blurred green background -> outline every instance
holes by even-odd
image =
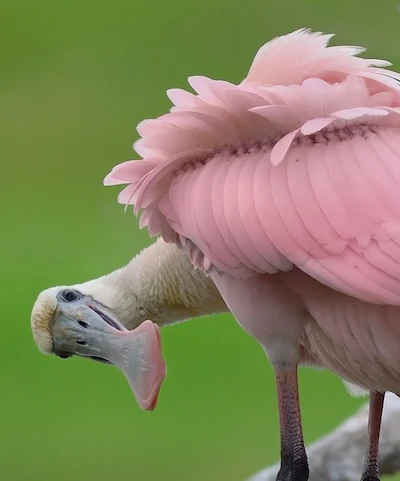
[[[66,480],[83,481],[156,481],[241,481],[264,466],[279,459],[278,426],[273,373],[258,346],[227,316],[204,318],[161,331],[168,372],[155,413],[144,413],[139,409],[122,375],[112,368],[76,358],[66,361],[41,355],[32,341],[29,321],[31,306],[40,290],[51,285],[75,283],[99,276],[127,263],[131,256],[150,242],[145,231],[138,231],[136,219],[115,201],[119,188],[103,188],[102,179],[112,166],[135,155],[130,148],[137,136],[135,128],[138,121],[165,113],[170,105],[164,91],[171,87],[187,87],[186,78],[196,73],[237,82],[243,78],[257,49],[270,38],[306,26],[338,35],[333,43],[362,45],[368,48],[368,57],[389,59],[400,67],[400,17],[396,1],[219,0],[168,0],[58,1],[0,0],[1,206],[1,309],[2,333],[0,373],[1,424],[0,479],[6,481]],[[302,370],[300,379],[305,436],[308,443],[332,429],[365,400],[348,397],[339,380],[327,373]]]

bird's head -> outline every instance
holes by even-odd
[[[159,327],[148,319],[131,331],[127,330],[118,320],[114,313],[93,297],[74,287],[51,287],[40,293],[33,307],[31,317],[31,325],[34,339],[39,349],[46,354],[54,354],[62,358],[70,357],[76,355],[117,366],[125,375],[140,406],[146,410],[154,410],[158,395],[166,370],[162,355]]]

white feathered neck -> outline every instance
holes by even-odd
[[[84,294],[88,294],[107,307],[113,310],[123,324],[130,329],[134,328],[146,319],[150,319],[161,326],[196,317],[228,310],[213,282],[200,270],[195,270],[186,255],[175,246],[158,239],[155,243],[143,250],[124,267],[102,277],[77,285],[73,286]]]

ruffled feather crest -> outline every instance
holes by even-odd
[[[396,87],[399,78],[398,74],[394,74],[392,78],[382,79],[381,75],[390,77],[392,73],[382,68],[393,65],[389,61],[355,57],[366,50],[362,47],[356,46],[327,46],[334,34],[324,34],[320,32],[312,32],[308,29],[300,29],[289,34],[275,38],[260,48],[255,57],[245,81],[260,85],[282,85],[301,84],[305,79],[315,77],[323,79],[330,83],[341,81],[349,74],[361,76],[383,82],[388,86]]]
[[[114,167],[104,180],[104,185],[129,184],[119,195],[119,203],[135,206],[135,212],[142,210],[140,225],[148,227],[150,236],[161,234],[165,240],[188,246],[188,242],[180,228],[172,208],[164,197],[178,173],[205,163],[216,155],[244,155],[254,148],[270,150],[270,160],[273,166],[283,162],[291,148],[300,139],[308,138],[312,141],[344,127],[351,129],[361,125],[385,126],[400,126],[400,74],[382,68],[389,66],[390,62],[355,57],[365,49],[358,47],[326,46],[333,35],[301,29],[287,35],[276,38],[261,47],[254,59],[247,76],[239,85],[199,76],[189,77],[188,82],[197,94],[178,89],[171,89],[167,93],[174,106],[170,112],[158,118],[141,122],[137,128],[141,138],[133,146],[143,160],[125,162]],[[192,245],[192,258],[198,255]]]

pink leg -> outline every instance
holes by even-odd
[[[369,424],[368,428],[369,436],[369,441],[364,466],[363,472],[361,480],[364,481],[379,481],[379,466],[378,462],[379,446],[379,441],[382,415],[384,400],[384,393],[374,391],[370,393],[369,414]]]
[[[275,367],[276,382],[277,388],[281,438],[281,467],[277,477],[277,481],[307,481],[309,476],[309,471],[307,457],[304,444],[301,419],[298,390],[297,367],[291,368],[287,368]]]

